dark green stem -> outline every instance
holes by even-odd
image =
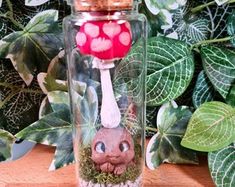
[[[158,132],[157,128],[147,127],[146,126],[146,130],[148,130],[154,132]]]
[[[8,88],[14,91],[17,90],[19,92],[30,93],[39,94],[43,94],[42,90],[38,90],[38,89],[36,90],[22,87],[13,85],[8,83],[1,83],[0,81],[0,86],[7,88]]]
[[[201,5],[198,6],[192,9],[191,10],[192,13],[196,13],[196,12],[200,11],[205,8],[216,3],[215,1],[211,1],[211,2]]]
[[[191,46],[193,47],[190,48],[194,49],[192,48],[196,48],[202,45],[208,45],[206,44],[216,43],[225,42],[235,38],[235,36],[231,36],[229,37],[221,38],[217,39],[205,40],[199,42]]]
[[[0,17],[3,17],[8,19],[17,27],[23,30],[24,28],[24,27],[21,23],[17,22],[14,18],[13,12],[13,8],[12,4],[10,0],[6,0],[9,11],[8,10],[5,14],[1,14]]]
[[[191,10],[192,13],[194,13],[198,12],[211,5],[213,5],[217,3],[214,1],[212,1],[205,4],[201,5],[200,5],[192,9]],[[230,4],[235,2],[235,0],[231,0],[226,3],[229,4]]]

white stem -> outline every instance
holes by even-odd
[[[101,122],[104,127],[109,128],[116,128],[119,124],[121,120],[121,114],[114,96],[113,90],[110,73],[109,69],[100,69],[101,78],[102,96],[101,115]]]

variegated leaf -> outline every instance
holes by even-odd
[[[235,109],[230,106],[221,102],[213,101],[205,103],[198,108],[194,113],[190,121],[186,132],[181,143],[185,147],[195,150],[208,152],[217,150],[222,148],[232,143],[235,139]]]
[[[235,11],[233,11],[233,13],[229,16],[227,24],[227,31],[230,36],[235,37]],[[235,38],[234,38],[232,39],[231,40],[232,45],[233,44],[234,47],[235,45]]]
[[[35,122],[18,133],[16,135],[17,138],[27,139],[27,140],[47,145],[57,146],[60,141],[59,137],[63,135],[64,134],[71,133],[72,127],[71,129],[70,119],[70,115],[68,110],[61,110],[49,114],[44,116],[39,120]]]
[[[179,39],[188,43],[189,44],[193,44],[203,40],[206,40],[208,36],[209,30],[208,25],[208,21],[205,19],[196,19],[198,20],[194,20],[186,22],[182,21],[182,25],[179,26],[176,30],[177,34],[178,32]]]
[[[31,85],[27,86],[13,67],[9,59],[0,59],[0,128],[8,131],[13,134],[18,132],[38,119],[38,114],[39,106],[41,102],[43,97],[43,93],[37,83],[35,79]]]
[[[211,174],[212,177],[217,187],[231,187],[235,186],[235,143],[232,143],[232,144],[217,151],[208,153],[208,163]]]
[[[33,73],[36,71],[45,71],[49,63],[54,56],[58,53],[60,48],[63,46],[62,41],[62,32],[60,27],[58,23],[58,11],[54,10],[48,10],[39,13],[33,17],[25,27],[23,31],[14,32],[9,35],[4,37],[0,42],[0,57],[5,58],[10,58],[15,68],[28,86],[33,80]]]
[[[71,164],[75,162],[74,154],[73,149],[73,144],[72,127],[70,132],[69,130],[68,133],[62,134],[59,138],[60,142],[57,144],[56,149],[53,160],[51,163],[50,168],[49,166],[49,171],[52,171],[60,168]]]
[[[216,3],[218,3],[216,4],[220,6],[230,1],[228,0],[215,0]]]
[[[161,27],[161,29],[165,30],[171,28],[173,24],[171,11],[174,10],[178,9],[180,7],[185,5],[187,1],[188,0],[164,0],[166,1],[158,0],[145,0],[145,4],[150,12],[154,15],[157,15],[158,23]]]
[[[197,80],[196,85],[193,92],[193,103],[195,107],[196,108],[197,108],[202,104],[205,102],[208,102],[213,100],[215,90],[214,90],[213,86],[210,82],[210,81],[204,71],[201,71],[198,76]]]
[[[15,137],[10,133],[4,130],[0,129],[0,162],[3,161],[4,161],[11,158],[12,146],[15,140]]]
[[[202,47],[201,48],[201,53],[203,64],[204,69],[208,77],[216,90],[220,93],[223,98],[226,98],[232,84],[234,83],[235,79],[235,62],[234,60],[235,56],[235,52],[231,50],[225,48],[221,48],[214,46],[204,46]]]
[[[235,6],[233,3],[229,4],[230,3],[226,3],[219,6],[216,4],[208,6],[201,11],[201,17],[209,21],[208,28],[209,26],[209,38],[212,39],[218,38],[222,38],[227,36],[227,26],[226,28],[228,16],[232,13],[235,7]],[[198,0],[197,2],[200,4],[204,4],[212,1],[210,0]]]
[[[38,6],[43,4],[49,1],[50,0],[25,0],[25,5],[28,6]]]
[[[194,70],[194,63],[192,54],[191,50],[189,46],[183,42],[168,38],[164,37],[153,37],[148,39],[147,44],[147,49],[148,53],[146,86],[147,88],[147,106],[155,106],[160,105],[165,102],[169,101],[178,97],[185,91],[189,84],[193,76]],[[128,56],[120,63],[115,74],[114,82],[117,92],[121,89],[121,85],[126,84],[129,89],[128,94],[132,96],[137,102],[141,102],[141,98],[139,98],[142,83],[140,78],[136,77],[142,75],[143,75],[143,52],[142,43],[137,43],[132,49]]]
[[[226,99],[226,103],[234,107],[235,107],[235,87],[234,84],[230,91]]]
[[[173,24],[172,28],[165,31],[165,35],[166,34],[171,36],[173,33],[177,34],[177,38],[175,38],[185,42],[190,45],[198,42],[204,40],[208,39],[209,33],[208,20],[200,17],[198,16],[188,14],[189,11],[191,7],[189,2],[188,1],[187,5],[177,9],[173,14]],[[187,16],[187,19],[184,18]]]
[[[158,167],[161,163],[165,162],[170,163],[184,163],[197,164],[197,158],[196,153],[192,151],[181,146],[180,143],[183,136],[187,127],[188,122],[192,114],[188,107],[182,106],[183,107],[178,107],[175,102],[170,102],[163,105],[159,110],[157,117],[157,121],[158,133],[153,136],[150,141],[147,147],[146,156],[146,161],[147,165],[150,169],[154,169]]]
[[[193,57],[189,46],[182,42],[176,40],[163,37],[158,37],[149,39],[147,48],[148,54],[148,67],[146,83],[147,87],[147,106],[155,106],[174,99],[181,95],[185,91],[189,84],[193,76],[194,70],[194,66]]]

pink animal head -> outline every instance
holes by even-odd
[[[77,46],[82,54],[91,55],[98,58],[102,60],[109,60],[122,58],[126,56],[130,49],[132,40],[131,35],[131,31],[129,22],[111,21],[88,21],[83,24],[80,28],[76,36],[76,42]]]
[[[111,163],[112,165],[124,164],[128,165],[134,158],[134,145],[132,137],[126,129],[118,127],[119,128],[103,128],[98,131],[93,141],[92,146],[92,160],[97,164]]]

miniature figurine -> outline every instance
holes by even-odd
[[[103,128],[99,130],[94,138],[92,145],[92,159],[95,163],[97,168],[97,170],[108,173],[112,173],[116,175],[120,175],[124,173],[126,171],[127,167],[134,163],[134,145],[133,140],[131,136],[128,131],[124,128],[119,127],[117,128]]]

